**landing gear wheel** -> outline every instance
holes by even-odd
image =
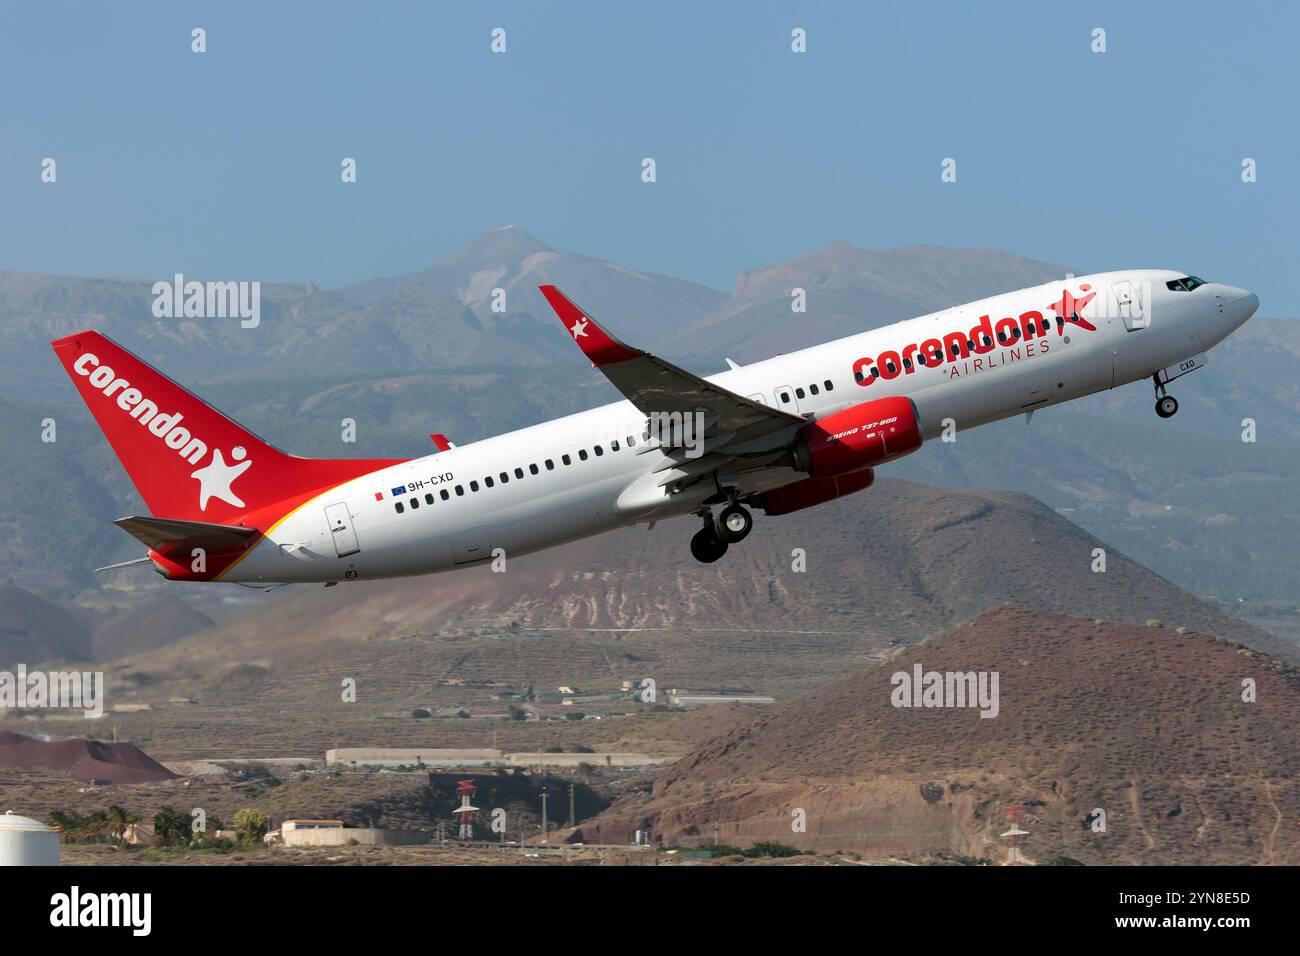
[[[737,543],[744,539],[752,531],[753,519],[748,510],[742,506],[733,504],[723,510],[716,520],[715,526],[716,536],[722,541],[728,544]]]
[[[726,542],[719,539],[715,533],[712,527],[704,527],[693,536],[690,547],[692,555],[699,561],[706,564],[716,562],[726,553],[728,546]]]
[[[1162,418],[1171,418],[1178,410],[1179,405],[1176,399],[1170,395],[1163,395],[1157,399],[1155,409],[1157,415]]]

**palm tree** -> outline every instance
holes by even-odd
[[[69,839],[73,836],[80,827],[81,819],[75,811],[53,810],[48,814],[47,823],[52,829],[62,834]]]
[[[83,818],[81,830],[84,837],[100,842],[110,834],[110,826],[108,814],[102,810],[94,812]]]
[[[121,843],[128,826],[139,822],[139,817],[130,813],[118,805],[111,805],[107,811],[107,818],[109,834],[115,842]]]

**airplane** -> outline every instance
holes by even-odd
[[[1165,386],[1205,364],[1206,353],[1256,313],[1259,298],[1247,291],[1175,271],[1133,270],[1058,280],[951,308],[743,366],[703,378],[620,340],[551,284],[539,288],[577,346],[625,397],[619,402],[463,445],[432,434],[438,452],[415,459],[304,459],[269,445],[99,332],[85,330],[50,343],[150,511],[115,522],[147,548],[147,556],[109,567],[149,565],[169,580],[231,582],[260,588],[311,581],[325,584],[440,572],[538,551],[623,526],[694,514],[702,520],[689,548],[699,562],[714,563],[752,531],[754,509],[773,517],[795,512],[870,488],[877,467],[909,454],[937,436],[1041,409],[1143,379],[1154,383],[1157,415],[1167,419],[1179,408]]]

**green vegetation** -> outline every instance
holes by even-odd
[[[241,842],[246,845],[260,845],[269,829],[269,818],[264,812],[253,808],[243,808],[236,813],[234,819],[234,825],[240,836]]]
[[[774,842],[762,841],[744,849],[725,844],[707,844],[689,848],[690,851],[707,853],[711,858],[717,858],[731,856],[740,856],[748,858],[782,858],[802,855],[803,851],[790,846]]]
[[[62,840],[68,843],[120,843],[128,826],[139,822],[139,818],[130,814],[120,806],[114,805],[106,809],[82,815],[74,811],[54,810],[47,817],[47,824],[59,833]]]
[[[155,841],[160,846],[188,846],[192,837],[190,815],[169,806],[165,806],[153,817]]]

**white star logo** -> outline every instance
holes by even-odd
[[[211,462],[205,467],[193,472],[190,476],[200,481],[199,502],[200,510],[205,511],[210,498],[214,497],[236,507],[244,507],[244,503],[231,489],[231,484],[251,466],[252,460],[245,461],[246,451],[242,446],[236,446],[231,451],[232,461],[243,463],[227,465],[220,449],[213,449]]]
[[[588,320],[584,317],[576,320],[574,325],[570,330],[576,342],[579,337],[587,337],[585,329],[588,324]]]

